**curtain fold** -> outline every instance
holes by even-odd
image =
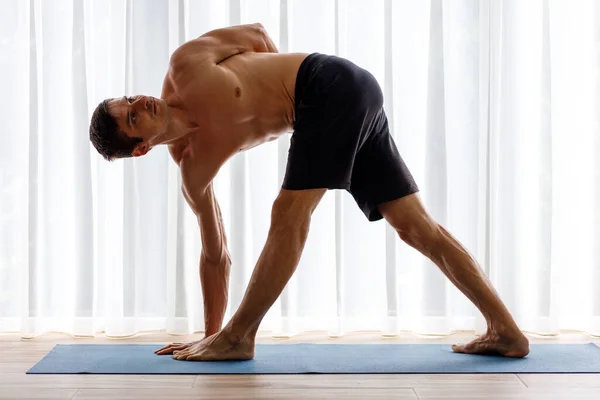
[[[107,164],[90,145],[87,131],[92,110],[105,98],[142,93],[159,97],[170,54],[182,43],[217,27],[261,21],[282,52],[317,52],[340,55],[371,71],[381,84],[391,130],[400,151],[422,190],[421,195],[430,213],[466,246],[492,281],[523,330],[556,335],[562,330],[578,330],[600,335],[600,83],[600,8],[595,1],[439,0],[301,0],[108,0],[0,1],[0,116],[5,124],[0,136],[0,332],[15,331],[28,338],[51,330],[80,335],[126,336],[151,329],[183,334],[203,330],[203,301],[199,278],[200,232],[195,218],[182,196],[178,170],[163,147],[141,157]],[[278,336],[310,330],[323,330],[334,336],[357,330],[446,334],[456,330],[484,330],[486,324],[477,310],[430,261],[404,243],[384,221],[368,223],[347,192],[329,191],[313,215],[311,230],[297,272],[264,319],[261,329]],[[234,157],[220,172],[214,183],[233,260],[227,318],[236,310],[268,234],[272,204],[281,186],[289,145],[289,135]]]

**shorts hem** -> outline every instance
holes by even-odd
[[[365,215],[369,222],[374,222],[382,220],[383,216],[379,210],[379,206],[384,203],[400,199],[416,193],[419,193],[420,191],[418,187],[414,186],[408,190],[403,192],[388,196],[382,197],[375,201],[370,202],[363,207],[363,211]]]
[[[321,183],[301,184],[297,185],[289,184],[284,182],[282,185],[282,189],[289,190],[305,190],[316,189],[339,190],[349,190],[350,186],[350,182],[342,183]]]

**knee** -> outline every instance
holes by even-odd
[[[308,227],[311,217],[311,211],[305,207],[303,203],[287,196],[280,195],[275,200],[272,207],[271,218],[271,226],[275,229],[279,230],[286,229],[301,230]]]
[[[421,252],[427,256],[431,256],[435,254],[439,245],[441,236],[441,227],[434,219],[429,216],[419,216],[416,218],[411,218],[395,223],[394,227],[402,241]]]

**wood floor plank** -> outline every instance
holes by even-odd
[[[441,388],[462,387],[493,389],[497,387],[512,387],[521,388],[525,387],[521,381],[516,375],[508,374],[463,374],[451,375],[429,374],[393,374],[381,375],[377,374],[327,375],[312,375],[198,375],[193,387],[214,388],[243,387],[248,388],[299,389],[314,389],[319,388],[323,389],[382,388],[391,388],[395,389],[404,388],[431,387]]]
[[[38,388],[59,388],[63,389],[82,388],[134,388],[149,389],[192,388],[194,383],[195,375],[108,375],[86,374],[59,374],[41,375],[33,374],[29,375],[22,373],[5,373],[0,375],[0,390],[7,388],[29,387]]]
[[[574,388],[579,387],[600,388],[600,374],[519,374],[518,377],[523,381],[525,385],[531,388],[542,387]],[[600,392],[598,397],[600,400]]]
[[[353,399],[410,400],[418,400],[413,390],[409,389],[326,389],[306,390],[259,388],[194,388],[190,389],[175,389],[171,390],[165,389],[152,390],[134,389],[111,390],[105,389],[82,389],[78,391],[74,399],[79,400],[131,400],[135,399],[154,400],[167,400],[171,399],[186,400],[246,400],[255,399],[268,400],[272,399],[283,400],[298,400],[302,399],[325,400]]]
[[[32,364],[31,362],[11,361],[0,361],[0,374],[7,373],[24,373],[31,368]]]
[[[47,351],[35,349],[7,350],[0,349],[0,373],[6,373],[11,372],[15,373],[20,372],[25,372],[28,370],[46,355]]]
[[[57,400],[68,400],[73,398],[77,391],[77,389],[72,389],[38,388],[24,387],[8,388],[2,387],[0,390],[0,399],[3,400],[36,400],[40,399]]]
[[[446,400],[450,399],[471,400],[479,400],[483,399],[488,400],[599,400],[599,391],[595,388],[517,388],[507,387],[505,388],[496,388],[493,390],[489,390],[478,388],[448,388],[444,389],[434,388],[416,388],[415,391],[419,400]]]

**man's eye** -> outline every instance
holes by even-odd
[[[131,103],[135,100],[134,99],[133,97],[129,97],[128,100],[129,103]]]

